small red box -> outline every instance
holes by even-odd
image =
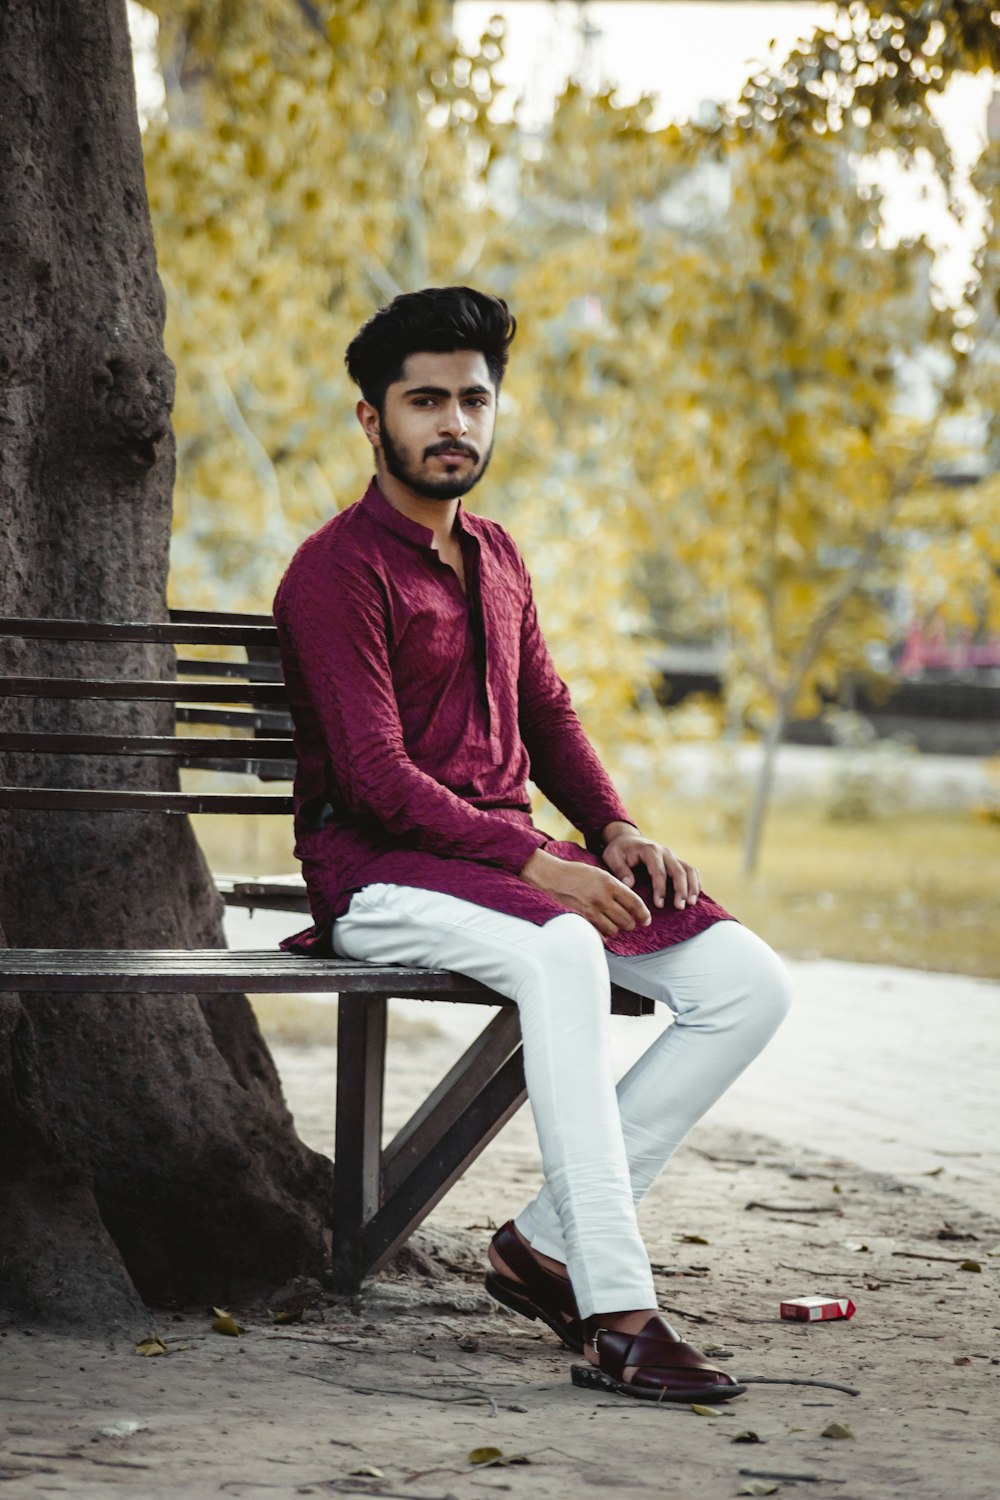
[[[783,1301],[780,1305],[780,1315],[781,1319],[813,1321],[851,1318],[857,1309],[850,1298],[833,1298],[826,1296],[814,1296]]]

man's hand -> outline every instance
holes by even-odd
[[[632,825],[619,822],[608,825],[603,832],[606,842],[602,857],[609,869],[621,882],[630,887],[634,885],[633,869],[641,864],[648,870],[652,883],[654,903],[658,908],[664,905],[668,880],[673,884],[673,906],[680,911],[697,901],[701,888],[699,872],[695,867],[677,858],[670,849],[642,836]]]
[[[572,860],[564,860],[538,848],[519,873],[522,880],[549,895],[568,910],[584,916],[606,938],[650,924],[651,915],[643,901],[624,883],[606,870]]]

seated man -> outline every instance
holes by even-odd
[[[300,546],[279,587],[274,609],[296,732],[296,841],[316,925],[288,946],[372,961],[446,968],[474,978],[517,1001],[522,1029],[525,1075],[542,1154],[543,1190],[492,1240],[487,1288],[499,1302],[546,1325],[589,1362],[572,1370],[575,1383],[653,1400],[722,1401],[745,1390],[681,1339],[660,1315],[634,1208],[691,1128],[767,1042],[785,1013],[790,993],[785,970],[770,949],[701,890],[698,870],[636,828],[580,725],[539,630],[527,570],[503,527],[465,511],[459,500],[483,477],[492,451],[499,390],[516,324],[503,300],[464,287],[402,294],[365,324],[347,349],[347,367],[362,393],[356,413],[375,456],[376,475],[361,500],[335,516]],[[609,1058],[610,981],[667,1004],[676,1019],[615,1088]],[[555,840],[532,824],[528,776],[584,836],[586,847]]]

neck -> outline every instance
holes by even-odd
[[[379,465],[376,477],[379,490],[390,505],[402,514],[431,531],[437,548],[450,539],[459,507],[459,499],[447,500],[435,500],[419,495]]]

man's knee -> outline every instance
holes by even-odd
[[[585,1005],[589,997],[597,1007],[606,1007],[610,984],[606,954],[599,934],[590,922],[578,914],[566,913],[551,920],[538,929],[538,934],[530,946],[534,984],[549,993],[571,993],[577,1006]]]

